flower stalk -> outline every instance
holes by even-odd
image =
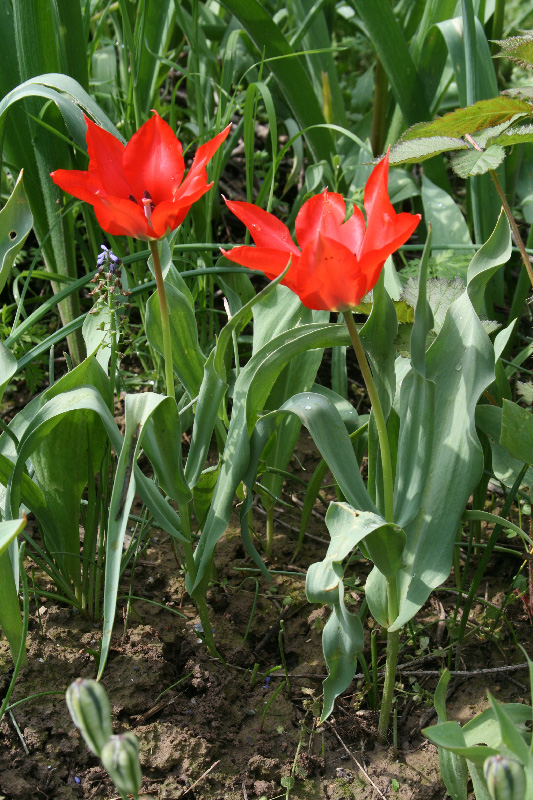
[[[163,354],[165,370],[166,392],[167,396],[175,397],[172,355],[172,347],[169,316],[166,295],[157,242],[150,241],[150,245],[159,302],[161,319],[163,343]]]
[[[387,522],[394,522],[393,491],[393,477],[390,447],[385,419],[370,367],[362,344],[352,312],[348,311],[343,314],[367,390],[371,404],[378,433],[382,467],[384,498],[384,516]],[[392,632],[388,631],[385,679],[378,726],[378,738],[381,743],[386,741],[394,694],[395,680],[398,654],[400,631]],[[397,583],[396,578],[392,577],[387,580],[388,622],[390,627],[398,615],[398,606]]]

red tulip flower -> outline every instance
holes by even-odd
[[[180,225],[194,202],[207,192],[213,184],[207,182],[206,165],[229,133],[230,126],[198,148],[188,174],[184,179],[185,168],[181,144],[168,124],[154,111],[154,116],[141,126],[125,146],[111,134],[86,117],[89,161],[88,171],[59,169],[50,174],[55,184],[70,194],[93,205],[100,227],[111,235],[125,235],[148,241],[160,239]]]
[[[340,194],[325,191],[312,197],[304,203],[296,218],[295,227],[299,249],[294,243],[287,227],[273,215],[249,203],[226,200],[226,206],[248,227],[256,247],[244,246],[221,252],[231,261],[251,269],[263,271],[270,280],[282,274],[291,259],[290,269],[281,282],[298,295],[306,307],[316,310],[347,311],[357,306],[365,295],[375,286],[387,257],[408,240],[420,221],[421,216],[395,212],[388,197],[388,152],[371,173],[365,187],[364,200],[367,221],[355,205],[348,220],[345,202]]]

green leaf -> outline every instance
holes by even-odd
[[[503,399],[500,444],[507,448],[511,455],[520,461],[533,466],[533,415],[527,410],[508,400]]]
[[[397,630],[417,612],[434,588],[445,580],[449,573],[456,531],[462,513],[483,469],[482,451],[475,433],[474,415],[477,402],[482,392],[494,379],[494,350],[472,305],[468,292],[482,300],[484,285],[495,269],[508,233],[499,223],[493,237],[475,256],[476,263],[470,273],[470,286],[449,308],[439,335],[426,354],[425,377],[435,384],[433,410],[425,409],[424,424],[432,425],[433,433],[428,432],[426,445],[420,432],[421,450],[413,456],[422,464],[427,457],[424,447],[432,448],[429,463],[420,496],[417,514],[407,522],[414,506],[409,502],[405,503],[405,518],[396,515],[395,522],[405,530],[407,542],[403,556],[406,566],[398,575],[400,613],[391,630]],[[385,591],[385,582],[374,569],[367,582],[367,597],[371,610],[380,608]],[[410,382],[404,377],[400,390],[400,408],[411,388]],[[409,442],[403,444],[401,428],[398,454]],[[406,482],[404,491],[409,492],[409,486]]]
[[[211,504],[219,472],[220,464],[214,468],[206,469],[200,476],[193,488],[193,503],[195,516],[199,527],[202,530]]]
[[[529,748],[524,739],[512,720],[505,711],[503,705],[497,703],[489,692],[488,696],[494,715],[499,725],[502,744],[512,752],[519,760],[522,764],[527,765],[530,761],[532,764]]]
[[[204,368],[204,374],[198,397],[190,447],[185,470],[185,479],[188,485],[192,490],[198,481],[202,472],[211,442],[215,425],[227,385],[218,375],[214,367],[216,353],[213,349],[206,362]]]
[[[22,643],[23,626],[18,593],[18,573],[15,578],[9,552],[5,551],[0,556],[0,628],[8,641],[12,658],[15,663],[19,654]],[[8,525],[5,521],[2,525]]]
[[[455,173],[464,179],[472,176],[484,174],[491,170],[495,170],[503,161],[505,157],[505,149],[499,145],[492,145],[486,150],[480,151],[476,149],[470,149],[465,152],[454,154],[451,160],[451,165]]]
[[[0,556],[2,556],[12,541],[14,541],[26,524],[26,519],[21,519],[9,520],[0,522]]]
[[[465,287],[463,281],[459,278],[448,280],[441,278],[430,278],[427,283],[427,300],[430,306],[433,316],[433,323],[432,330],[439,334],[445,319],[446,314],[450,306],[463,294]],[[409,278],[402,293],[402,299],[412,307],[416,306],[418,295],[418,287],[416,282],[411,278]]]
[[[455,200],[445,191],[430,181],[426,176],[422,174],[422,200],[424,208],[424,219],[426,223],[431,223],[432,229],[432,242],[434,248],[444,244],[447,248],[453,249],[454,244],[471,244],[471,239],[466,222]]]
[[[491,144],[500,145],[506,147],[522,143],[528,143],[533,141],[533,125],[529,124],[515,127],[507,130],[503,133],[491,140]]]
[[[387,522],[380,515],[370,512],[359,512],[347,503],[330,503],[326,517],[326,523],[330,536],[330,543],[324,560],[313,564],[309,567],[306,583],[306,591],[309,602],[332,603],[343,577],[342,562],[360,542],[364,540],[365,546],[376,559],[378,568],[387,577],[395,575],[403,564],[402,555],[405,544],[405,534],[398,526]]]
[[[347,610],[344,603],[344,589],[341,581],[338,591],[338,600],[333,606],[332,612],[322,632],[322,642],[324,655],[328,669],[328,676],[323,683],[324,695],[324,701],[320,722],[324,721],[332,712],[336,697],[344,691],[351,683],[357,667],[357,655],[364,647],[364,633],[360,618]]]
[[[17,371],[17,360],[13,354],[8,350],[2,342],[0,342],[0,403],[6,387],[13,376]]]
[[[523,467],[523,460],[514,458],[506,447],[501,444],[502,422],[502,409],[496,406],[483,404],[476,409],[476,425],[488,438],[491,449],[492,463],[492,470],[497,479],[503,483],[507,488],[511,488]],[[533,481],[533,470],[529,469],[524,478],[524,484]]]
[[[484,760],[491,755],[495,755],[498,751],[493,748],[477,744],[467,746],[463,731],[459,723],[455,721],[439,723],[438,725],[423,729],[422,733],[432,742],[440,748],[444,748],[458,755],[468,759],[479,765],[483,764]]]
[[[423,137],[404,140],[400,141],[391,148],[389,158],[389,164],[405,164],[422,162],[438,154],[451,151],[468,149],[468,144],[459,138],[440,136],[435,135],[431,137]]]
[[[400,142],[411,141],[415,139],[438,136],[451,137],[461,137],[499,124],[511,119],[517,115],[523,116],[532,114],[532,108],[528,103],[522,100],[517,100],[504,95],[485,100],[481,100],[465,108],[460,108],[446,114],[431,122],[423,122],[412,126],[401,137]]]
[[[349,337],[345,325],[312,325],[305,325],[277,336],[254,355],[242,370],[235,384],[232,415],[213,501],[198,545],[195,552],[195,560],[198,566],[197,587],[210,564],[215,545],[226,529],[232,512],[233,499],[238,486],[246,473],[250,460],[250,435],[254,428],[259,415],[281,370],[296,355],[309,349],[349,344]],[[340,427],[347,436],[346,429],[339,419]],[[353,449],[349,441],[350,453],[353,458]],[[266,440],[257,455],[258,460]],[[366,492],[361,478],[364,496]],[[351,475],[350,486],[355,476]],[[268,438],[273,433],[269,429]],[[189,592],[194,591],[194,587],[190,587]]]
[[[32,227],[33,219],[22,181],[23,171],[21,170],[13,191],[4,207],[0,212],[0,292],[2,291],[9,276],[15,258],[21,249]]]
[[[530,69],[533,65],[533,36],[529,33],[522,36],[515,36],[502,40],[494,40],[494,43],[500,45],[502,51],[494,55],[496,57],[502,57],[513,61],[525,69]]]

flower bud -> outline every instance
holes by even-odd
[[[485,760],[483,770],[488,790],[491,800],[524,800],[526,787],[526,778],[523,765],[518,761],[514,759],[504,757],[498,754],[490,757]]]
[[[79,730],[89,748],[95,755],[100,756],[101,750],[112,735],[111,712],[109,701],[102,685],[94,680],[80,678],[70,685],[66,693],[66,701],[70,714],[75,725]]]
[[[100,755],[102,763],[116,787],[121,792],[125,794],[132,794],[136,797],[140,789],[142,778],[139,760],[138,738],[130,731],[119,735],[113,735],[103,748]]]

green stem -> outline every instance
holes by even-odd
[[[533,286],[533,269],[528,255],[510,207],[495,170],[490,170],[490,175],[494,183],[505,213],[508,219],[525,267],[530,280]]]
[[[394,518],[393,501],[393,478],[391,456],[387,428],[380,401],[372,375],[353,316],[349,310],[343,314],[363,377],[371,404],[378,433],[380,447],[383,477],[384,499],[384,516],[387,522],[393,522]]]
[[[211,622],[207,605],[205,594],[207,587],[207,581],[202,581],[194,593],[192,599],[199,614],[204,640],[210,653],[221,661],[226,667],[226,662],[217,650],[211,628]],[[181,524],[181,531],[188,541],[182,545],[185,558],[185,567],[191,584],[195,583],[197,572],[192,543],[190,519],[190,501],[184,503],[179,505],[179,509]]]
[[[393,632],[388,631],[387,636],[387,643],[386,666],[383,692],[378,725],[378,740],[382,743],[386,742],[391,711],[394,694],[396,672],[399,644],[400,630]],[[387,580],[388,610],[389,625],[395,620],[398,615],[398,607],[397,588],[396,577]]]
[[[266,522],[266,539],[265,548],[268,555],[271,556],[273,551],[274,514],[274,506],[272,505],[267,509]]]
[[[393,495],[393,478],[391,457],[386,422],[373,378],[357,329],[352,313],[348,311],[343,313],[367,390],[371,404],[378,433],[380,448],[383,478],[384,502],[384,515],[387,522],[393,522],[394,518]],[[385,679],[378,728],[378,737],[381,742],[386,741],[394,693],[400,631],[391,632],[387,633],[387,650]],[[387,580],[388,614],[388,620],[389,628],[398,615],[398,598],[396,576]]]
[[[150,241],[150,246],[159,301],[160,308],[163,342],[163,354],[165,366],[166,394],[171,397],[175,397],[172,355],[172,348],[169,317],[166,295],[160,262],[158,246],[156,241]]]

